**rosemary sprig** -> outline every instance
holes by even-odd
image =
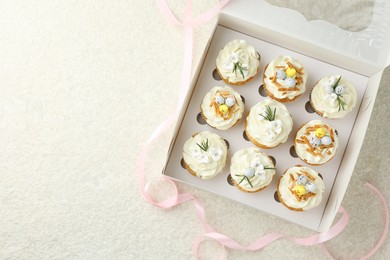
[[[339,107],[338,111],[343,110],[345,110],[345,106],[347,105],[345,101],[344,102],[343,97],[341,94],[337,94],[336,92],[337,98],[337,99]],[[335,90],[339,83],[341,79],[341,75],[338,80],[336,82],[332,87],[333,87],[333,90]]]
[[[249,178],[245,175],[234,175],[238,177],[242,177],[242,178],[239,183],[240,184],[245,180],[249,183],[252,188],[253,188],[253,186]],[[275,168],[273,167],[268,166],[264,166],[264,169],[267,170],[271,169],[275,170]]]
[[[243,177],[239,183],[240,185],[244,180],[248,180],[247,181],[253,189],[253,186],[250,180],[247,176],[243,175],[237,175],[235,176],[242,177]]]
[[[276,106],[272,112],[272,108],[271,110],[270,106],[267,105],[265,106],[266,108],[266,116],[265,116],[261,114],[258,114],[263,117],[267,120],[269,121],[273,121],[275,120],[276,112]]]
[[[339,77],[339,78],[333,86],[332,86],[334,90],[335,90],[335,89],[338,85],[340,81],[342,76]]]
[[[240,72],[244,80],[245,78],[243,71],[243,67],[238,63],[240,62],[236,62],[235,64],[234,62],[234,68],[232,72],[235,72],[237,77],[237,70],[238,68]]]
[[[207,151],[209,148],[208,139],[205,140],[207,141],[202,141],[201,144],[196,143],[200,148],[201,149],[206,152],[207,152]]]
[[[345,110],[345,108],[346,102],[341,98],[344,98],[340,95],[337,95],[337,99],[339,106],[339,107],[338,111],[342,110],[340,109]]]

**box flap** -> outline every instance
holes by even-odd
[[[351,58],[350,63],[357,63],[364,64],[364,68],[358,67],[357,71],[370,76],[378,71],[383,69],[390,64],[390,1],[384,0],[376,0],[374,4],[371,22],[364,30],[356,32],[347,31],[327,21],[319,20],[307,21],[303,15],[295,10],[274,6],[264,0],[241,0],[239,1],[231,1],[222,11],[223,14],[251,23],[287,36],[287,39],[294,39],[319,48],[312,48],[314,52],[313,56],[321,53],[321,49],[330,51],[341,56],[346,56]],[[281,38],[278,39],[272,39],[275,43],[287,48],[289,43]],[[298,44],[294,48],[296,51],[307,52],[307,46],[302,46],[301,51]],[[323,57],[318,57],[327,61],[327,54],[323,53]],[[328,57],[331,64],[335,61],[334,57]]]

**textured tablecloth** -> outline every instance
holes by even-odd
[[[137,155],[156,126],[174,110],[179,93],[179,82],[184,51],[184,37],[182,29],[171,25],[163,18],[152,0],[142,1],[121,0],[47,1],[6,0],[0,2],[0,241],[0,259],[191,259],[193,238],[202,233],[201,224],[196,217],[193,203],[189,202],[169,210],[161,210],[145,202],[139,191],[135,167]],[[352,259],[367,252],[379,238],[384,226],[380,201],[362,184],[366,181],[374,183],[390,201],[389,174],[390,80],[390,70],[386,68],[381,84],[363,146],[343,204],[351,216],[349,225],[343,233],[326,244],[338,259]],[[178,184],[179,191],[192,193],[202,201],[206,210],[206,218],[217,230],[246,245],[270,231],[279,231],[298,236],[309,235],[313,232],[232,201],[183,184]],[[229,259],[327,259],[319,246],[307,247],[297,246],[287,240],[280,240],[258,252],[229,251]],[[154,144],[147,162],[147,180],[160,175],[174,126]],[[198,63],[216,19],[194,30],[194,66]],[[361,13],[370,13],[370,1],[361,0],[348,4],[343,3],[340,8],[352,8],[364,24],[350,23],[360,29],[369,18],[361,18]],[[219,251],[217,242],[207,241],[201,245],[200,254],[214,260]],[[194,13],[199,14],[214,5],[217,1],[194,1]],[[174,12],[181,19],[185,1],[167,1]],[[384,246],[372,259],[385,259],[390,257],[390,245],[388,238]],[[306,10],[315,10],[314,16],[322,13],[311,6],[317,1],[309,1],[303,7],[290,0],[292,5]],[[163,198],[173,193],[163,185],[158,192],[158,197]],[[347,1],[322,1],[333,7]]]

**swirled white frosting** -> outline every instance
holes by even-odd
[[[246,130],[249,135],[259,143],[264,145],[268,147],[274,147],[278,145],[287,141],[288,136],[292,129],[293,121],[290,114],[285,105],[277,101],[267,98],[252,107],[246,119],[247,121]],[[276,107],[276,115],[274,121],[269,121],[261,115],[265,115],[266,106],[269,106],[273,112]]]
[[[207,131],[203,131],[196,134],[185,142],[183,149],[183,158],[185,162],[197,176],[204,179],[208,179],[213,177],[220,173],[224,167],[226,163],[227,153],[227,146],[225,142],[221,137],[216,134]],[[198,146],[203,146],[201,144],[207,142],[208,146],[207,152],[203,150]]]
[[[211,126],[216,128],[220,130],[224,130],[228,129],[234,125],[239,120],[240,120],[244,111],[244,104],[239,93],[235,91],[230,87],[226,86],[222,87],[223,86],[215,86],[207,93],[203,99],[201,106],[201,110],[203,114],[206,118],[206,122]],[[234,106],[230,108],[235,111],[230,118],[224,118],[220,116],[217,112],[215,107],[211,105],[215,97],[217,92],[228,92],[234,97],[236,102]]]
[[[339,142],[338,141],[338,137],[336,133],[335,134],[335,129],[330,126],[331,125],[326,124],[320,120],[313,120],[308,122],[298,130],[296,137],[295,144],[295,149],[297,154],[301,159],[305,159],[308,163],[316,165],[322,164],[330,160],[335,154],[337,150]],[[321,141],[316,138],[315,131],[311,131],[307,136],[306,131],[308,127],[313,127],[317,125],[326,126],[333,131],[333,136],[334,140],[331,143],[333,147],[329,148],[322,148],[319,146],[316,149],[320,152],[322,156],[314,155],[307,151],[309,148],[307,144],[297,142],[297,139],[302,139],[302,136],[304,136],[310,141],[314,144],[316,142],[313,140],[317,140],[318,144],[321,145]],[[325,135],[330,137],[331,134],[330,131],[325,129],[326,132]]]
[[[351,83],[343,77],[339,75],[333,75],[324,78],[319,81],[315,86],[312,91],[311,96],[311,101],[314,107],[314,109],[323,114],[324,117],[331,118],[342,118],[354,108],[356,104],[357,94],[355,89]],[[341,77],[337,87],[343,92],[339,95],[345,103],[344,110],[339,106],[339,102],[337,99],[337,95],[332,87],[337,81]]]
[[[322,200],[322,194],[325,189],[323,180],[319,176],[317,172],[312,169],[308,167],[300,166],[296,166],[288,169],[281,177],[279,183],[278,190],[281,197],[280,199],[288,206],[297,209],[308,210],[319,205]],[[296,181],[301,174],[301,170],[311,175],[315,180],[306,179],[308,183],[315,184],[310,186],[315,188],[314,189],[315,196],[310,197],[306,200],[298,201],[295,195],[289,189],[293,184],[290,173]],[[308,187],[307,182],[305,187]]]
[[[245,41],[243,40],[233,40],[226,44],[223,49],[221,49],[217,57],[216,61],[216,65],[223,78],[233,83],[244,81],[256,75],[258,70],[260,61],[260,57],[256,50]],[[242,67],[242,71],[245,77],[243,78],[241,73],[239,69],[235,69],[235,63],[238,63]]]
[[[266,168],[274,168],[274,165],[270,158],[258,148],[254,147],[249,147],[251,148],[242,149],[236,152],[233,156],[231,160],[231,164],[230,168],[231,176],[239,186],[248,191],[255,191],[269,185],[271,182],[275,173],[275,169],[263,169]],[[244,175],[248,177],[248,179],[244,178]],[[248,181],[249,178],[250,184]]]
[[[264,73],[265,76],[264,79],[265,86],[269,92],[271,92],[276,98],[281,99],[287,98],[292,99],[301,94],[305,92],[306,88],[307,73],[299,61],[289,56],[283,56],[281,55],[274,60],[269,63]],[[302,78],[302,83],[294,85],[300,90],[294,91],[279,91],[278,86],[274,83],[273,83],[271,78],[275,76],[276,72],[281,69],[279,66],[282,67],[287,68],[288,66],[287,62],[289,62],[298,69],[302,68],[302,75],[298,75]],[[291,88],[291,85],[289,85],[289,82],[284,79],[277,78],[276,81],[280,84],[282,88]]]

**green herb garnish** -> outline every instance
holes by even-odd
[[[205,140],[207,141],[202,141],[201,144],[196,143],[200,148],[201,149],[206,152],[207,152],[207,151],[209,148],[208,139]]]
[[[346,102],[341,98],[344,98],[340,95],[337,95],[337,99],[339,106],[339,107],[338,111],[342,110],[340,109],[345,110],[345,108]]]
[[[332,86],[334,90],[335,90],[335,89],[338,85],[338,84],[341,79],[341,75],[339,78],[333,86]]]
[[[234,62],[234,68],[232,72],[236,72],[235,73],[237,77],[237,69],[239,70],[244,80],[245,77],[243,72],[244,68],[238,63],[240,62],[236,62],[235,64]]]
[[[337,99],[339,107],[338,111],[343,110],[345,110],[345,106],[347,105],[345,101],[343,100],[343,96],[340,94],[334,93],[337,95]],[[341,75],[339,78],[333,86],[332,85],[334,92],[339,83],[341,79]]]
[[[248,180],[247,181],[253,189],[253,186],[250,180],[247,176],[243,175],[235,175],[238,177],[243,177],[239,183],[240,185],[244,180]]]
[[[240,184],[245,180],[249,183],[252,188],[253,188],[253,186],[249,178],[245,175],[234,175],[238,177],[242,177],[242,178],[239,183]],[[264,170],[268,170],[270,169],[275,170],[275,168],[274,167],[264,166]]]
[[[271,110],[270,106],[267,105],[265,106],[266,108],[266,116],[265,116],[261,114],[258,114],[263,117],[267,120],[269,121],[273,121],[275,120],[276,112],[276,106],[272,112],[272,108]]]

